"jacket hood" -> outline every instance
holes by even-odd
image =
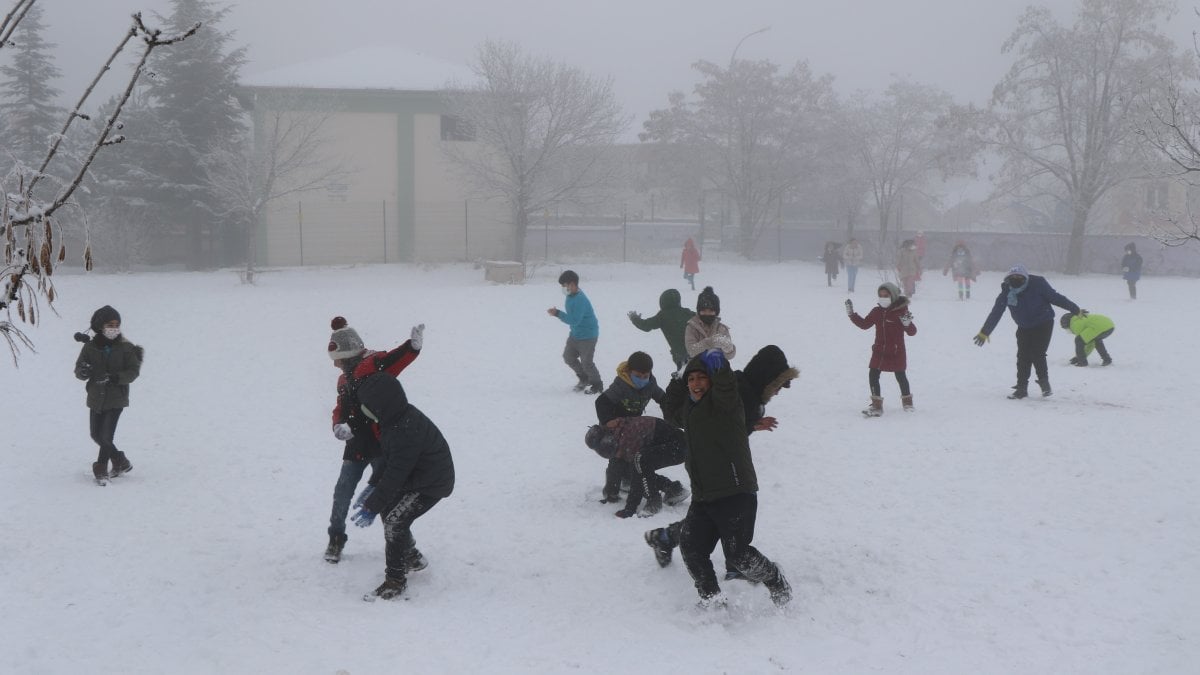
[[[681,296],[678,290],[674,289],[668,289],[663,291],[659,298],[659,306],[661,310],[665,311],[681,308]]]
[[[409,406],[406,395],[399,381],[394,377],[385,373],[377,373],[364,378],[360,383],[357,390],[359,402],[366,409],[370,410],[381,425],[400,417],[408,410]]]
[[[688,238],[685,243],[685,248],[689,248],[690,249],[695,248],[694,239],[692,238]]]
[[[790,386],[790,381],[799,376],[799,371],[788,364],[784,352],[778,347],[774,345],[767,345],[758,351],[743,370],[743,374],[754,392],[761,392],[761,400],[765,404],[782,388]]]
[[[105,324],[114,320],[120,322],[121,318],[116,309],[109,305],[105,305],[94,312],[90,320],[90,326],[93,331],[98,334],[102,332]]]
[[[892,306],[895,306],[903,296],[901,290],[895,283],[890,282],[886,282],[878,286],[877,290],[882,289],[886,289],[889,293],[892,300]]]

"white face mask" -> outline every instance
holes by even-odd
[[[109,328],[105,327],[102,332],[105,338],[109,340],[114,340],[121,334],[120,328]]]
[[[563,295],[565,296],[569,296],[570,294],[569,288],[566,286],[562,286],[561,289]]]
[[[892,302],[892,299],[889,297],[882,297],[878,299],[878,305],[883,308],[888,308]]]

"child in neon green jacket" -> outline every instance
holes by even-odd
[[[1101,365],[1107,366],[1113,363],[1103,341],[1115,331],[1115,324],[1108,316],[1092,313],[1081,313],[1079,314],[1064,314],[1060,319],[1060,325],[1075,335],[1075,349],[1076,355],[1069,361],[1073,366],[1088,367],[1087,356],[1094,350],[1101,356]]]

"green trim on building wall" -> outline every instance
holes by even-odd
[[[419,91],[345,90],[260,87],[241,87],[239,99],[248,104],[252,111],[259,106],[270,107],[273,101],[287,101],[289,108],[297,110],[328,110],[351,113],[387,113],[396,115],[397,133],[396,155],[397,159],[396,213],[387,215],[395,220],[395,243],[389,238],[389,260],[414,261],[416,252],[415,199],[416,163],[415,158],[415,116],[419,114],[446,114],[441,92]],[[259,239],[258,260],[268,260],[266,223],[265,218],[257,225]],[[261,113],[253,112],[256,137],[262,122]],[[388,195],[381,195],[381,200],[388,201]]]

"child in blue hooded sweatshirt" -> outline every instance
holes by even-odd
[[[1006,307],[1017,326],[1016,334],[1017,348],[1017,382],[1008,398],[1021,399],[1028,397],[1028,381],[1032,369],[1036,370],[1037,380],[1044,397],[1052,394],[1048,376],[1046,354],[1052,337],[1055,318],[1054,305],[1066,310],[1073,314],[1086,314],[1079,306],[1053,289],[1044,277],[1029,274],[1025,266],[1018,264],[1011,268],[1001,284],[1001,290],[982,328],[973,339],[976,345],[981,347],[988,341]]]

